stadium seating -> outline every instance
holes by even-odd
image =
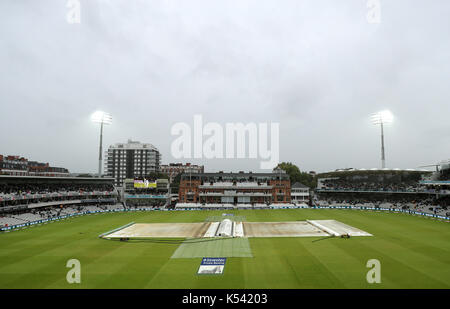
[[[446,208],[449,204],[448,200],[450,197],[441,198],[437,200],[433,198],[425,198],[421,199],[414,195],[415,200],[414,202],[406,200],[400,201],[396,200],[390,201],[363,201],[362,199],[348,198],[347,200],[330,198],[326,199],[314,199],[314,205],[325,207],[328,206],[349,206],[362,207],[375,208],[396,209],[409,210],[413,211],[446,216],[450,211]]]
[[[353,181],[351,182],[344,179],[326,179],[321,182],[322,187],[319,189],[324,190],[332,190],[355,191],[370,191],[393,192],[420,192],[426,189],[416,181],[411,181],[399,183],[386,183],[363,181]]]
[[[113,205],[104,205],[102,206],[98,205],[79,206],[55,207],[36,208],[32,209],[26,209],[20,213],[15,212],[10,214],[2,214],[0,217],[0,227],[18,225],[26,223],[31,222],[67,215],[72,215],[81,213],[98,211],[107,210],[124,210],[123,204],[115,204]]]
[[[30,213],[22,213],[24,214],[15,215],[14,218],[22,220],[24,220],[24,222],[28,222],[40,220],[42,219],[42,217],[36,214]]]
[[[114,187],[112,185],[100,184],[91,184],[87,185],[83,184],[74,185],[62,184],[48,184],[43,183],[39,184],[30,184],[14,185],[0,184],[0,195],[18,195],[41,194],[56,193],[79,192],[110,192],[114,191]]]
[[[104,206],[107,208],[105,209],[114,210],[123,210],[124,208],[122,204],[116,204],[114,205],[108,205]]]
[[[23,224],[24,222],[24,220],[14,218],[10,217],[0,217],[0,226],[11,226],[19,224]]]

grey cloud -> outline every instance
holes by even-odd
[[[298,164],[302,169],[322,171],[343,167],[371,168],[379,166],[379,129],[369,123],[370,114],[382,109],[391,109],[397,119],[386,131],[387,163],[389,167],[411,168],[448,158],[450,152],[448,116],[450,112],[448,78],[450,71],[450,43],[446,31],[450,26],[448,1],[381,1],[381,24],[368,24],[366,1],[255,1],[124,1],[81,0],[81,24],[68,24],[66,2],[57,0],[35,1],[4,0],[0,4],[0,96],[2,120],[0,124],[0,154],[17,154],[67,167],[74,172],[95,171],[97,166],[98,127],[89,121],[90,114],[99,108],[113,113],[113,124],[105,129],[104,146],[130,138],[152,143],[162,151],[164,163],[176,161],[170,154],[170,128],[173,123],[183,121],[192,124],[194,114],[202,114],[205,122],[280,122],[280,158]],[[182,160],[205,164],[208,170],[257,170],[259,160]]]

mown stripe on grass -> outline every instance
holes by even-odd
[[[159,244],[107,241],[96,238],[101,232],[131,221],[140,222],[202,222],[208,216],[219,215],[224,211],[194,212],[163,212],[121,213],[79,217],[42,226],[0,235],[0,287],[61,288],[114,288],[118,287],[129,288],[296,288],[326,288],[343,287],[366,288],[448,288],[450,280],[449,268],[450,248],[450,226],[446,223],[408,215],[351,210],[301,209],[297,210],[262,210],[232,211],[237,215],[245,216],[248,221],[289,221],[309,219],[334,219],[373,233],[374,237],[343,239],[330,239],[313,242],[313,238],[265,239],[250,239],[250,245],[255,258],[229,258],[224,276],[196,276],[201,259],[170,259],[177,246]],[[64,266],[68,259],[78,257],[82,265],[82,285],[70,285],[64,280],[68,269]],[[364,281],[364,275],[369,269],[364,266],[369,258],[378,258],[381,262],[382,285],[371,285]]]
[[[378,259],[381,264],[381,274],[382,282],[380,287],[387,288],[414,288],[432,286],[437,288],[447,286],[447,284],[441,280],[437,280],[428,274],[423,269],[411,267],[408,262],[408,260],[411,256],[411,254],[408,250],[397,253],[382,248],[387,248],[391,247],[395,244],[381,240],[374,243],[367,243],[361,242],[359,239],[350,243],[345,247],[348,254],[366,262],[370,259]],[[369,287],[368,282],[365,287]]]

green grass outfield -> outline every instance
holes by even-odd
[[[82,216],[11,232],[0,234],[0,288],[227,288],[435,288],[450,288],[450,223],[404,214],[352,210],[314,209],[285,209],[280,210],[206,211],[160,211],[98,214]],[[170,258],[181,242],[160,242],[140,241],[124,242],[100,239],[98,235],[133,221],[137,223],[176,222],[201,222],[214,215],[219,216],[224,212],[245,216],[247,221],[290,221],[312,219],[334,219],[372,233],[374,237],[330,238],[250,238],[249,241],[253,257],[228,257],[223,275],[208,276],[196,274],[202,258]],[[378,259],[381,263],[381,284],[369,284],[366,280],[367,269],[366,264],[369,259]],[[66,280],[67,269],[66,264],[69,259],[78,259],[81,264],[81,284],[69,284]]]

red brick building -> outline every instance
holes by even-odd
[[[179,189],[179,203],[196,203],[209,204],[213,203],[240,204],[259,204],[282,203],[291,203],[291,186],[289,176],[283,171],[278,170],[271,173],[246,173],[242,172],[236,173],[225,173],[221,172],[217,173],[183,174],[181,177]]]
[[[65,168],[56,167],[52,167],[47,163],[42,163],[34,161],[30,161],[23,157],[10,155],[6,156],[0,155],[0,174],[3,175],[26,176],[69,176],[69,171]]]

